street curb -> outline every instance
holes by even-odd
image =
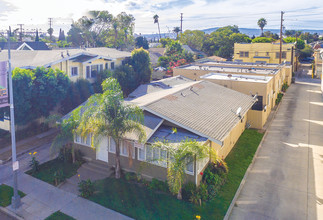
[[[268,132],[267,131],[268,129],[271,125],[276,116],[276,115],[285,96],[285,93],[279,104],[278,104],[271,121],[270,121],[268,126],[260,143],[253,157],[252,161],[249,166],[241,182],[229,207],[227,211],[225,216],[224,216],[223,220],[228,220],[230,215],[231,215],[232,210],[236,203],[237,199],[239,196],[248,176],[250,171],[254,164],[255,160],[258,155],[258,153],[266,137]]]
[[[25,220],[23,218],[17,215],[17,214],[6,208],[0,207],[0,212],[2,212],[8,215],[13,218],[14,218],[18,220]]]

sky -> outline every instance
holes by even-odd
[[[254,0],[57,0],[53,1],[45,0],[0,0],[0,30],[5,30],[10,26],[14,29],[19,28],[18,24],[24,24],[24,30],[31,31],[37,28],[46,31],[49,27],[48,18],[53,18],[54,35],[58,35],[60,27],[67,32],[73,20],[75,21],[84,15],[90,10],[106,10],[115,15],[123,11],[132,14],[135,18],[135,33],[150,34],[158,32],[157,25],[153,23],[153,16],[158,13],[161,32],[166,33],[172,31],[174,27],[180,26],[180,14],[183,13],[183,30],[190,29],[192,30],[226,26],[227,25],[237,25],[242,28],[258,28],[257,20],[263,16],[267,21],[267,25],[264,29],[280,29],[280,12],[284,10],[284,25],[286,29],[323,29],[323,0],[275,0],[266,1]]]

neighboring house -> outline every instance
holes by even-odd
[[[216,150],[218,154],[221,158],[225,158],[231,150],[245,129],[248,118],[248,112],[255,103],[255,99],[250,96],[207,81],[194,81],[181,76],[176,76],[140,86],[125,100],[127,104],[137,105],[144,110],[144,128],[147,138],[144,144],[137,143],[137,137],[130,134],[122,141],[121,150],[121,168],[127,171],[140,172],[145,178],[156,178],[161,180],[165,180],[167,176],[167,164],[159,160],[168,156],[167,149],[152,148],[151,145],[158,141],[167,141],[175,144],[187,139],[194,139]],[[90,135],[84,139],[76,135],[75,140],[76,147],[81,150],[84,155],[90,158],[106,162],[112,168],[115,164],[115,141],[109,137],[104,137],[96,150],[90,147]],[[198,185],[202,177],[200,174],[205,168],[210,158],[199,161],[195,161],[187,165],[186,171],[187,181],[191,181]],[[132,162],[129,164],[129,153],[132,157]],[[236,114],[239,108],[240,112]]]
[[[234,61],[239,62],[265,63],[274,64],[279,64],[280,52],[280,43],[234,43]],[[293,66],[292,72],[296,69],[296,63],[295,44],[291,43],[282,43],[282,57],[281,62],[284,62]]]
[[[187,45],[182,45],[182,47],[184,50],[185,51],[186,51],[193,54],[196,58],[196,59],[200,59],[208,56],[207,55],[207,54],[201,51],[191,47]]]
[[[80,78],[87,79],[91,82],[95,81],[97,73],[106,69],[113,70],[118,66],[122,65],[124,61],[130,57],[131,53],[103,47],[101,48],[69,49],[50,50],[42,51],[11,51],[11,62],[13,68],[34,69],[41,66],[48,68],[59,69],[66,73],[73,82]],[[8,51],[0,51],[0,61],[7,60],[8,58]]]
[[[249,112],[248,119],[252,128],[262,129],[268,117],[271,110],[275,105],[275,101],[278,94],[281,90],[283,83],[291,84],[292,73],[290,65],[265,64],[245,63],[215,61],[204,59],[205,60],[174,68],[173,71],[174,76],[181,75],[194,80],[208,80],[248,95],[258,95],[258,103],[253,108],[254,111]]]
[[[10,49],[13,50],[32,50],[30,51],[39,50],[50,50],[50,49],[45,42],[38,41],[40,42],[10,42]],[[6,42],[0,42],[0,49],[3,50],[7,50],[8,48],[8,43]]]
[[[148,50],[149,52],[150,60],[152,64],[155,67],[156,66],[158,62],[158,58],[162,56],[164,56],[165,52],[166,49],[164,48],[149,48]]]

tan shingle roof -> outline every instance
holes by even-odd
[[[239,107],[242,107],[241,116],[244,116],[252,106],[254,102],[252,97],[241,93],[207,81],[200,81],[193,85],[188,83],[189,86],[159,99],[144,105],[143,109],[152,113],[173,123],[180,125],[184,128],[200,135],[205,136],[216,142],[221,143],[228,134],[240,120],[240,119],[235,113]]]

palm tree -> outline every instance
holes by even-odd
[[[261,30],[261,36],[263,36],[263,30],[264,28],[267,24],[267,22],[265,18],[260,18],[257,23]]]
[[[180,27],[174,27],[173,32],[176,33],[176,39],[178,39],[178,35],[181,30]]]
[[[72,155],[72,160],[74,164],[75,162],[75,152],[73,143],[74,141],[74,137],[75,133],[80,121],[80,116],[79,111],[75,111],[78,113],[71,114],[68,119],[63,120],[58,126],[59,128],[59,132],[58,134],[53,141],[52,146],[51,144],[50,150],[51,154],[57,153],[61,149],[64,147],[71,147]],[[47,120],[53,121],[53,120],[57,121],[55,118],[57,117],[55,116],[52,117]]]
[[[216,160],[216,153],[213,148],[211,148],[208,146],[194,140],[187,139],[182,141],[177,145],[173,145],[168,143],[162,142],[156,142],[152,147],[166,148],[168,153],[168,157],[163,160],[167,162],[167,182],[169,186],[170,192],[177,195],[177,199],[182,199],[182,186],[184,182],[186,166],[191,163],[195,160],[197,161],[209,157],[211,161]]]
[[[154,21],[154,25],[156,22],[158,24],[159,38],[160,40],[161,38],[160,30],[159,21],[159,17],[157,14],[153,16]]]
[[[102,137],[106,137],[108,136],[113,138],[116,144],[115,165],[115,176],[117,179],[121,177],[120,156],[120,144],[126,133],[134,133],[138,138],[139,142],[142,142],[146,137],[145,132],[142,126],[143,120],[143,112],[139,107],[124,103],[123,96],[120,85],[116,79],[112,78],[108,78],[102,83],[103,93],[94,95],[89,98],[87,104],[85,105],[77,132],[83,136],[92,135],[91,142],[91,146],[94,147],[98,146]]]

